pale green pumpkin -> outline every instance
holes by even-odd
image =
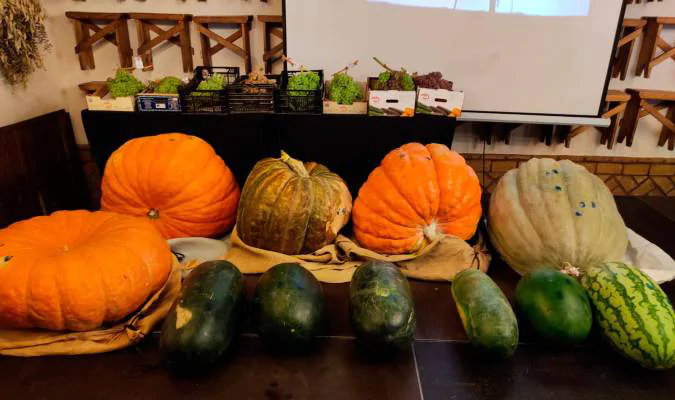
[[[488,229],[492,242],[505,261],[521,275],[543,266],[549,266],[560,269],[569,266],[583,269],[607,261],[622,261],[627,245],[627,230],[619,213],[612,195],[602,180],[579,165],[567,160],[539,159],[533,158],[516,169],[509,171],[501,178],[491,196],[488,217]]]

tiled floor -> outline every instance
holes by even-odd
[[[656,372],[644,370],[613,353],[595,331],[584,345],[571,348],[556,348],[539,343],[525,324],[521,323],[520,345],[513,357],[503,360],[485,358],[476,353],[468,342],[455,308],[448,283],[410,281],[419,317],[415,343],[388,357],[364,354],[353,339],[348,316],[348,285],[324,285],[327,320],[323,336],[311,350],[303,354],[283,354],[265,347],[255,336],[249,322],[244,323],[241,335],[232,345],[226,356],[207,373],[186,377],[173,373],[160,363],[156,337],[150,338],[137,348],[102,355],[27,359],[0,357],[0,399],[197,399],[256,399],[279,400],[318,399],[573,399],[675,399],[675,370]],[[675,211],[675,200],[653,204],[634,198],[617,198],[619,209],[630,227],[658,245],[671,255],[675,255],[675,220],[669,218]],[[489,273],[511,300],[518,277],[510,268],[495,258]],[[663,285],[671,299],[675,301],[675,283]],[[256,277],[248,276],[247,280],[249,297],[253,293]]]

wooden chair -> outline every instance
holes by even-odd
[[[192,20],[196,28],[200,35],[203,63],[204,66],[212,66],[212,57],[219,51],[226,48],[230,50],[239,56],[244,60],[246,74],[250,73],[252,68],[249,32],[250,33],[253,16],[247,16],[195,16]],[[209,29],[210,24],[214,24],[232,26],[236,27],[236,31],[225,38]],[[242,40],[242,47],[238,46],[234,42],[241,38]],[[211,39],[217,43],[212,47],[210,43]]]
[[[626,145],[630,147],[632,145],[639,120],[645,116],[650,115],[654,117],[663,125],[658,142],[658,146],[664,146],[667,141],[669,150],[675,149],[675,91],[651,90],[627,89],[627,92],[632,96],[626,107],[618,139],[618,143],[626,139]],[[659,111],[668,108],[667,116],[663,116]],[[656,102],[654,105],[650,102]]]
[[[258,20],[263,23],[264,31],[264,47],[263,60],[265,64],[265,72],[268,74],[272,73],[272,68],[275,63],[282,60],[284,49],[283,18],[282,16],[270,15],[259,15]],[[273,36],[281,39],[281,42],[274,46],[271,45]]]
[[[137,51],[143,62],[144,70],[153,70],[153,62],[152,49],[164,42],[167,42],[180,47],[183,67],[183,72],[189,72],[193,70],[193,50],[191,43],[189,28],[189,22],[192,16],[188,14],[137,13],[130,13],[130,18],[135,20],[137,29],[139,46]],[[153,21],[170,22],[176,23],[171,28],[165,30],[156,25]],[[151,39],[150,32],[154,32],[158,35]]]
[[[610,119],[610,126],[606,128],[598,128],[601,133],[601,144],[606,144],[608,149],[612,149],[615,141],[616,134],[619,128],[621,118],[631,98],[630,94],[622,91],[614,90],[608,90],[605,100],[605,111],[601,117]],[[567,133],[564,138],[565,147],[569,148],[573,138],[591,129],[591,126],[578,126]]]
[[[675,60],[675,48],[666,42],[660,35],[664,25],[675,25],[675,17],[647,17],[643,18],[646,22],[640,51],[638,58],[636,69],[636,75],[639,76],[643,74],[645,78],[649,78],[652,70],[654,67],[669,58]],[[658,46],[663,52],[655,57],[655,53]]]
[[[78,54],[81,70],[95,69],[95,64],[93,50],[93,46],[101,40],[107,41],[117,46],[120,64],[121,68],[127,68],[132,66],[132,50],[130,44],[127,20],[129,14],[119,13],[72,12],[70,11],[65,15],[74,21],[76,38],[77,44],[75,48],[75,53]],[[104,26],[100,27],[96,22],[105,22]]]
[[[617,45],[617,52],[612,62],[613,66],[613,72],[612,74],[614,78],[620,77],[620,80],[625,80],[633,48],[636,41],[642,35],[643,29],[647,22],[646,20],[640,19],[624,19],[622,36]]]

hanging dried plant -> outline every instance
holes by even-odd
[[[25,87],[30,75],[38,69],[44,68],[43,53],[51,48],[44,25],[46,14],[38,0],[0,0],[0,73],[11,86],[21,85]]]

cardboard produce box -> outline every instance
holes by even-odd
[[[416,91],[382,90],[376,90],[372,89],[373,83],[377,78],[369,78],[368,114],[370,116],[406,117],[414,117],[416,101]]]
[[[87,105],[89,110],[98,111],[122,111],[131,112],[135,111],[135,107],[136,101],[135,96],[130,96],[114,98],[110,95],[108,86],[104,84],[92,94],[86,96]]]
[[[364,101],[355,101],[352,105],[340,104],[334,101],[328,100],[329,96],[328,88],[330,87],[330,81],[326,81],[326,96],[323,102],[323,110],[324,114],[340,114],[363,115],[368,114],[368,91],[365,83],[359,83],[364,97]]]
[[[457,91],[451,91],[444,89],[438,89],[418,88],[417,93],[417,101],[416,112],[420,114],[424,114],[444,116],[458,118],[461,114],[464,97],[464,93]]]

